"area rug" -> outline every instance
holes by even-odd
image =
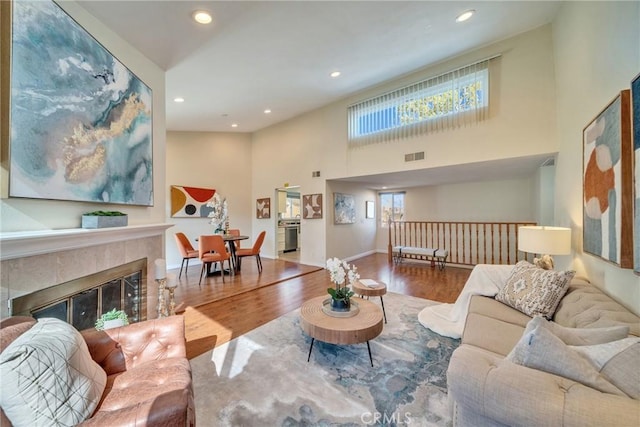
[[[197,425],[208,426],[350,426],[373,425],[396,426],[451,426],[451,410],[447,397],[446,372],[451,353],[459,344],[459,340],[440,336],[419,324],[417,315],[424,307],[436,303],[423,299],[389,293],[383,297],[388,321],[380,335],[370,342],[374,368],[370,363],[366,344],[336,345],[315,341],[309,363],[307,359],[311,339],[302,332],[299,323],[299,309],[291,312],[192,360]],[[380,303],[379,298],[371,298],[372,302]]]

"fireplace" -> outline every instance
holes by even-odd
[[[68,322],[79,330],[88,329],[94,327],[96,320],[104,313],[113,309],[126,311],[130,324],[147,319],[146,300],[146,281],[147,259],[144,258],[48,288],[15,298],[11,300],[11,314],[30,316],[35,318],[52,317]]]
[[[158,285],[153,281],[154,261],[164,257],[165,232],[173,224],[143,224],[92,230],[84,229],[50,230],[0,233],[0,318],[26,312],[22,305],[15,306],[17,299],[42,291],[51,292],[42,294],[48,298],[39,297],[35,304],[29,304],[29,309],[46,307],[51,303],[86,290],[100,294],[102,299],[116,298],[113,294],[134,292],[129,285],[120,286],[107,283],[119,276],[131,282],[140,281],[138,317],[152,319],[157,317]],[[97,274],[98,279],[88,287],[78,285],[74,291],[57,293],[58,286],[89,277]],[[145,265],[131,272],[123,272],[118,276],[100,274],[140,260],[145,260]],[[73,310],[72,304],[89,295],[79,295],[76,300],[68,300],[66,304],[78,316],[79,310]],[[91,304],[102,306],[102,300],[91,297]],[[94,291],[90,290],[106,283],[106,288]],[[134,273],[141,271],[139,279],[135,276],[126,278]]]

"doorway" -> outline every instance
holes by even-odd
[[[276,235],[277,253],[279,259],[295,262],[299,262],[301,250],[300,241],[301,198],[300,190],[300,186],[286,186],[288,187],[276,188],[275,198],[277,207]]]

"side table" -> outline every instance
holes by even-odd
[[[371,297],[374,296],[379,296],[380,298],[385,323],[387,323],[386,312],[384,308],[383,295],[385,295],[387,291],[386,284],[382,282],[370,279],[361,279],[355,282],[352,286],[353,292],[361,296]]]

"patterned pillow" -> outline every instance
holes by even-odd
[[[79,332],[72,326],[60,320],[47,318],[40,320],[31,328],[10,344],[0,355],[0,376],[2,380],[0,391],[0,405],[14,426],[61,425],[76,425],[90,417],[98,404],[106,385],[106,373],[91,357],[86,343]]]
[[[530,316],[541,315],[549,319],[552,317],[561,299],[565,294],[576,271],[558,271],[541,269],[526,261],[520,261],[515,266],[505,285],[496,296],[496,300],[508,305]]]

